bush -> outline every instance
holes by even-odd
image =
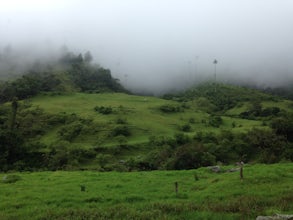
[[[264,117],[271,116],[278,116],[276,115],[280,112],[280,108],[276,107],[268,107],[270,108],[266,108],[261,111],[260,116]]]
[[[122,118],[117,118],[116,121],[117,124],[127,124],[127,120]]]
[[[160,108],[159,108],[162,112],[167,113],[172,113],[181,112],[182,110],[180,106],[173,105],[167,104],[165,105],[160,106]]]
[[[214,126],[212,127],[217,127],[217,128],[221,126],[219,125],[221,125],[223,121],[221,117],[219,116],[210,116],[209,121],[209,125]]]
[[[210,153],[206,150],[204,146],[196,143],[190,143],[192,144],[187,144],[182,146],[177,149],[174,155],[173,163],[172,164],[174,169],[182,170],[183,169],[194,169],[198,168],[202,166],[207,166],[215,164],[215,156]]]
[[[182,126],[181,129],[182,131],[186,132],[190,132],[191,130],[191,126],[188,124],[186,124]]]
[[[117,136],[121,135],[126,137],[131,135],[131,133],[128,127],[124,125],[120,125],[122,126],[118,126],[113,129],[112,134],[112,135],[116,137]]]
[[[158,146],[160,147],[164,145],[172,145],[174,141],[175,140],[173,140],[170,138],[163,136],[150,136],[149,139],[149,144],[152,146]]]
[[[178,133],[174,135],[175,141],[178,145],[182,145],[190,142],[191,141],[190,137],[186,135],[183,133]]]
[[[63,126],[58,132],[62,139],[69,141],[71,141],[76,137],[79,135],[83,128],[83,126],[80,122],[76,122],[69,125]]]
[[[102,114],[106,114],[105,115],[113,113],[113,111],[112,107],[97,106],[93,109],[96,111]]]

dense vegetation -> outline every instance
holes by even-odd
[[[22,75],[22,77],[13,80],[0,83],[0,103],[6,102],[16,98],[19,99],[26,99],[34,96],[42,92],[72,92],[76,91],[85,92],[97,92],[106,91],[123,92],[127,91],[117,82],[117,80],[112,78],[110,70],[101,67],[91,63],[92,58],[88,51],[83,57],[81,54],[77,55],[67,51],[59,60],[55,62],[53,66],[41,67],[34,65]]]
[[[105,93],[95,94],[75,93],[61,94],[51,93],[43,94],[21,101],[15,99],[0,106],[1,116],[0,120],[1,152],[0,165],[1,170],[5,171],[13,169],[20,170],[92,169],[104,171],[117,170],[121,171],[138,170],[177,169],[192,169],[219,163],[230,164],[238,161],[251,162],[276,163],[282,160],[293,161],[293,150],[292,137],[293,127],[292,102],[276,97],[264,94],[257,91],[228,85],[216,84],[204,84],[182,94],[174,96],[166,96],[169,100],[116,93]]]

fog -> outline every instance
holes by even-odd
[[[120,80],[123,85],[132,90],[142,92],[159,93],[174,89],[178,89],[203,80],[215,80],[215,67],[214,60],[219,61],[216,65],[216,79],[226,82],[234,81],[246,83],[250,82],[260,86],[277,86],[284,85],[293,80],[293,0],[287,0],[175,0],[41,0],[0,0],[0,48],[11,48],[15,51],[19,51],[17,58],[20,63],[35,59],[41,60],[57,56],[59,48],[65,45],[71,50],[83,53],[89,50],[92,54],[95,62],[106,68],[111,69],[112,75]]]

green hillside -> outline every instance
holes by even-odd
[[[131,133],[131,136],[127,137],[128,141],[135,143],[142,143],[147,142],[150,136],[159,135],[170,137],[181,131],[181,127],[186,124],[191,124],[191,130],[185,133],[191,136],[195,134],[199,131],[210,132],[220,132],[219,128],[207,125],[203,120],[208,120],[209,114],[203,111],[197,109],[197,105],[191,102],[179,103],[175,101],[165,100],[159,98],[139,96],[116,93],[90,94],[79,93],[59,96],[50,96],[42,95],[31,99],[30,103],[32,108],[37,106],[51,114],[59,114],[63,112],[67,114],[74,114],[78,117],[92,120],[102,132],[96,134],[97,139],[91,141],[97,141],[103,137],[103,134],[111,132],[119,123],[119,119],[125,122]],[[254,127],[263,127],[262,122],[257,120],[250,120],[227,116],[223,116],[223,122],[220,127],[222,129],[228,129],[236,132],[248,130]],[[165,113],[160,110],[160,106],[173,106],[181,108],[178,112],[172,113]],[[101,106],[110,107],[113,112],[109,114],[101,114],[93,109],[97,106]],[[114,140],[106,137],[103,143],[108,143],[117,144]],[[55,131],[55,136],[53,135],[54,131],[50,132],[51,139],[58,139]],[[232,121],[239,125],[232,128]],[[42,137],[47,140],[47,134]],[[90,141],[89,145],[96,144]],[[193,119],[192,123],[189,122]]]
[[[7,102],[1,106],[1,136],[3,141],[1,145],[3,170],[12,169],[78,169],[121,170],[190,169],[215,164],[220,162],[228,164],[239,161],[273,163],[283,160],[292,160],[293,156],[292,133],[293,123],[292,110],[293,102],[245,88],[221,84],[204,84],[180,94],[166,96],[164,98],[130,95],[123,93],[104,93],[48,92],[20,101]]]

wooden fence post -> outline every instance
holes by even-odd
[[[178,182],[175,182],[175,188],[176,198],[178,194]]]

